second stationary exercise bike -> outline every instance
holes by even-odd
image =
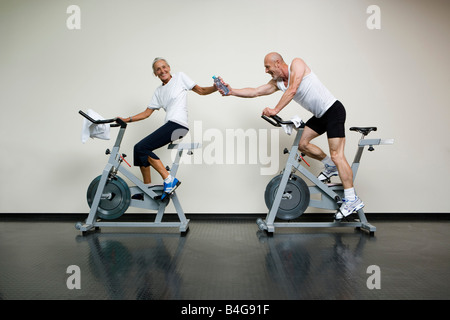
[[[81,110],[78,112],[84,117],[95,124],[108,124],[112,127],[120,127],[114,146],[112,150],[107,149],[105,154],[109,155],[109,159],[101,175],[97,176],[90,184],[87,191],[87,200],[90,207],[89,214],[85,222],[76,222],[76,228],[84,234],[88,231],[98,229],[102,227],[177,227],[182,235],[186,234],[188,230],[189,219],[186,218],[175,190],[170,196],[162,197],[164,190],[162,185],[149,186],[145,184],[122,165],[123,162],[127,163],[125,159],[126,155],[119,152],[121,143],[127,126],[125,122],[118,118],[102,120],[95,120]],[[134,222],[110,221],[120,218],[130,206],[157,211],[154,222]],[[192,150],[200,147],[200,143],[182,143],[176,144],[170,143],[168,149],[177,149],[177,153],[171,168],[169,168],[172,177],[176,177],[180,159],[184,151],[192,155]],[[178,216],[179,222],[162,221],[167,205],[172,200]],[[118,174],[120,172],[135,185],[130,187]]]
[[[303,122],[297,127],[290,121],[285,121],[278,116],[267,117],[263,115],[262,118],[274,126],[279,127],[283,125],[292,126],[297,132],[296,136],[290,149],[285,149],[285,153],[290,153],[283,171],[269,182],[265,191],[265,201],[269,211],[265,219],[257,218],[257,224],[260,230],[267,231],[270,235],[274,232],[276,227],[353,227],[364,230],[373,235],[377,228],[369,223],[362,208],[357,211],[359,221],[311,222],[303,222],[291,221],[300,217],[308,207],[312,207],[333,210],[337,210],[341,207],[344,190],[342,184],[333,184],[328,181],[322,182],[300,163],[306,162],[303,158],[303,154],[297,149],[305,126]],[[351,167],[354,181],[360,164],[361,157],[365,147],[370,151],[374,150],[373,145],[379,145],[394,144],[394,139],[368,139],[364,138],[371,132],[376,131],[378,127],[351,127],[349,130],[361,133],[362,137],[359,141],[355,157]],[[300,177],[296,175],[297,171],[315,185],[310,186]],[[310,194],[320,194],[320,200],[311,199]],[[289,222],[282,222],[278,220],[286,220]]]

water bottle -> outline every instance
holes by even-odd
[[[225,95],[228,95],[229,91],[229,89],[222,83],[218,77],[214,76],[213,75],[214,82],[217,88],[223,91]]]

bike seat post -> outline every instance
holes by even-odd
[[[172,177],[176,177],[176,175],[180,162],[181,157],[184,151],[186,150],[188,155],[192,155],[193,154],[192,150],[195,149],[202,147],[200,143],[171,143],[168,145],[168,149],[176,149],[177,153],[170,169],[170,170]]]

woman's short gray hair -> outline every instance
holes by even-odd
[[[160,61],[161,60],[165,62],[166,62],[167,65],[169,65],[166,59],[165,59],[161,57],[158,57],[154,59],[152,65],[153,71],[155,72],[154,66],[156,62]]]

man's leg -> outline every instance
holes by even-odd
[[[345,189],[353,188],[353,173],[350,166],[347,161],[344,153],[345,143],[345,138],[330,138],[328,140],[330,152],[330,156],[332,160],[335,164],[337,168],[340,178],[344,188]]]
[[[331,158],[336,165],[341,180],[344,188],[344,196],[343,203],[340,208],[338,213],[336,215],[336,219],[339,220],[364,207],[364,202],[356,196],[355,191],[353,185],[353,173],[351,168],[346,159],[344,152],[345,142],[345,138],[328,138],[329,145]]]
[[[323,162],[325,169],[319,174],[318,179],[324,182],[328,180],[333,176],[338,175],[337,169],[331,158],[326,155],[319,147],[315,145],[310,143],[311,140],[321,135],[309,127],[305,126],[301,139],[299,143],[299,150],[310,157]]]
[[[319,136],[321,134],[319,134],[307,126],[305,126],[304,130],[301,137],[298,148],[302,152],[308,156],[314,159],[321,161],[326,157],[326,154],[319,147],[315,145],[310,143],[311,140]]]

